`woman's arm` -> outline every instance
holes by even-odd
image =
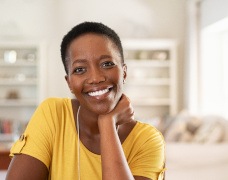
[[[55,119],[51,110],[56,108],[57,100],[53,98],[49,98],[42,102],[38,107],[29,121],[25,131],[20,137],[13,145],[10,151],[10,156],[13,156],[12,160],[8,169],[7,176],[7,180],[27,180],[40,179],[40,180],[48,178],[48,168],[50,164],[51,160],[52,149],[53,143],[52,145],[53,139]]]
[[[115,126],[116,125],[110,125],[110,124],[106,122],[108,121],[104,122],[100,126],[101,140],[100,144],[101,148],[102,171],[102,179],[105,180],[134,180],[132,179],[139,180],[149,180],[149,178],[142,177],[136,176],[138,177],[133,177],[124,154]]]
[[[120,179],[127,180],[134,179],[132,175],[126,160],[118,135],[116,131],[116,125],[108,122],[110,120],[106,119],[99,125],[101,138],[100,141],[101,152],[102,170],[102,179],[105,180],[110,180],[115,179],[122,180]]]
[[[48,178],[48,170],[44,163],[43,163],[39,160],[31,156],[23,154],[19,154],[21,155],[15,155],[12,160],[8,169],[7,173],[6,180],[47,180]]]
[[[147,178],[138,176],[134,178],[129,167],[119,139],[116,127],[116,125],[127,123],[133,120],[133,116],[134,114],[133,109],[128,98],[127,98],[124,94],[116,107],[113,111],[106,115],[103,115],[99,116],[98,124],[100,132],[101,139],[100,140],[101,153],[102,169],[102,179],[105,180],[112,180],[116,179],[121,180],[134,180],[132,179],[141,180],[150,180]]]

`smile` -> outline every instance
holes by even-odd
[[[109,92],[109,88],[105,89],[92,92],[89,92],[88,95],[91,96],[99,96],[104,94],[108,92]]]

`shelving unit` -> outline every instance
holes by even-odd
[[[157,40],[149,39],[145,40],[141,39],[126,39],[121,42],[123,42],[123,46],[125,57],[125,63],[127,64],[127,68],[128,74],[124,90],[131,100],[136,113],[135,115],[137,119],[144,121],[149,122],[157,118],[162,118],[165,116],[177,114],[177,57],[176,53],[177,47],[175,40]]]
[[[5,142],[6,146],[17,138],[24,129],[26,125],[38,104],[40,99],[40,90],[41,86],[40,81],[41,68],[40,70],[41,50],[41,45],[37,43],[25,42],[14,42],[1,42],[0,45],[0,151],[3,146]]]

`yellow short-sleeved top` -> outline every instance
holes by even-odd
[[[24,133],[18,141],[16,141],[11,149],[10,156],[17,154],[27,154],[43,162],[49,170],[49,179],[59,180],[66,179],[78,179],[78,167],[80,168],[80,174],[81,180],[88,180],[92,179],[97,180],[102,179],[101,174],[101,156],[90,152],[80,141],[80,161],[78,161],[78,144],[77,134],[72,107],[71,99],[67,98],[50,98],[41,103],[33,115]],[[122,146],[128,163],[133,175],[142,176],[155,180],[161,180],[163,176],[165,156],[164,151],[164,141],[163,137],[159,131],[153,127],[144,123],[138,122],[123,143]],[[78,162],[81,164],[78,166]]]

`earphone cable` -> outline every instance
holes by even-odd
[[[78,107],[77,116],[77,134],[78,132],[77,137],[78,143],[77,141],[78,147],[77,157],[78,155],[77,159],[78,157],[78,165],[77,163],[78,171],[78,180],[80,180],[80,137],[79,132],[80,134],[79,121],[79,116],[80,106]]]

